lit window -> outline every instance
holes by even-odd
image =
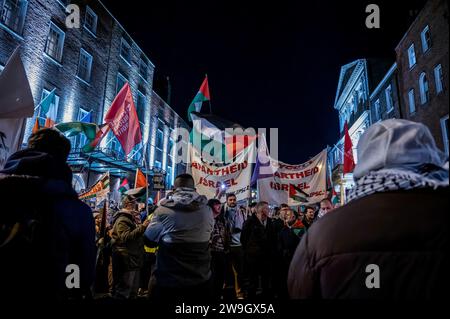
[[[434,73],[436,88],[436,92],[439,93],[443,91],[443,81],[444,81],[442,69],[441,63],[434,68]]]
[[[375,102],[375,117],[376,121],[380,120],[380,101],[378,98]]]
[[[425,53],[431,46],[431,36],[428,25],[422,30],[421,35],[422,51]]]
[[[95,35],[96,34],[97,22],[97,16],[92,9],[88,6],[86,8],[85,20],[84,27],[90,31],[91,33]]]
[[[392,88],[390,84],[385,90],[386,101],[387,107],[387,111],[388,113],[393,110],[393,105]]]
[[[414,66],[416,63],[416,59],[414,45],[413,43],[408,49],[408,53],[409,65],[410,68]]]
[[[415,112],[415,100],[414,89],[410,89],[412,90],[409,90],[408,94],[409,106],[409,110],[410,114],[416,113]]]
[[[428,102],[429,100],[429,87],[426,75],[423,71],[420,75],[419,80],[419,84],[420,94],[421,104],[424,104]]]
[[[164,145],[163,138],[163,131],[159,129],[157,130],[156,143],[156,147],[161,150],[163,149],[163,143]]]
[[[444,148],[447,155],[449,155],[449,135],[448,130],[449,132],[449,126],[448,121],[449,117],[448,115],[440,119],[441,124],[442,136],[443,136]]]
[[[63,50],[64,41],[65,37],[65,33],[53,23],[51,23],[49,33],[47,37],[45,48],[45,53],[47,54],[56,60],[60,62],[61,62]]]
[[[139,69],[139,73],[145,81],[146,79],[147,81],[148,73],[148,64],[145,60],[141,58],[140,63]]]
[[[122,74],[118,73],[116,83],[116,94],[120,93],[119,92],[123,87],[126,84],[127,80]]]
[[[129,43],[123,38],[122,37],[121,43],[120,56],[126,60],[129,64],[131,61],[131,47]]]
[[[142,128],[145,122],[145,115],[146,99],[145,95],[138,91],[137,101],[136,105],[138,118]]]
[[[83,49],[81,49],[80,52],[80,56],[78,70],[78,77],[87,82],[90,82],[91,75],[92,61],[93,60],[92,56]]]
[[[22,34],[26,13],[28,2],[27,0],[0,0],[0,24],[4,24],[6,26],[10,29],[19,34]]]

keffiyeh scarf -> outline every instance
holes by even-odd
[[[357,180],[355,185],[350,191],[348,197],[348,202],[363,197],[376,193],[386,192],[400,190],[406,190],[422,188],[431,188],[436,189],[440,187],[449,187],[449,177],[448,170],[443,169],[434,165],[423,165],[416,168],[402,168],[382,169],[377,171],[373,171]]]

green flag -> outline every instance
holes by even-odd
[[[191,103],[188,109],[188,119],[191,123],[192,122],[191,113],[194,112],[200,112],[203,102],[208,101],[210,101],[210,97],[209,90],[208,80],[207,76],[206,76],[198,92]]]

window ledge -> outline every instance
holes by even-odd
[[[148,84],[148,81],[139,73],[138,73],[140,78],[147,84]]]
[[[62,62],[57,61],[56,59],[49,55],[45,52],[43,52],[44,57],[45,57],[55,64],[56,65],[60,67],[62,67],[64,66],[60,63]]]
[[[132,67],[131,63],[124,58],[121,54],[119,54],[122,60],[130,67]]]
[[[23,36],[20,35],[11,29],[7,26],[2,23],[0,23],[0,29],[2,29],[9,33],[14,37],[20,40],[24,40]]]
[[[97,38],[96,34],[91,31],[90,29],[85,26],[85,24],[83,24],[83,28],[92,36],[96,39],[97,39]]]
[[[76,74],[76,78],[83,83],[90,87],[92,85],[90,83],[85,80],[81,78],[77,75]]]
[[[55,1],[64,9],[64,12],[67,6],[59,0]]]

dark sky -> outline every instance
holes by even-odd
[[[156,66],[156,80],[170,76],[172,88],[172,106],[185,120],[188,107],[207,72],[209,79],[213,113],[239,123],[245,127],[279,127],[279,159],[294,164],[303,162],[338,140],[338,115],[333,106],[341,66],[359,58],[376,57],[395,59],[394,49],[411,23],[410,10],[422,7],[424,0],[402,1],[309,1],[259,1],[255,3],[247,1],[199,1],[147,0],[144,8],[142,0],[133,0],[116,2],[104,0],[105,4]],[[365,25],[365,7],[371,3],[379,4],[381,14],[381,29],[367,29]]]

